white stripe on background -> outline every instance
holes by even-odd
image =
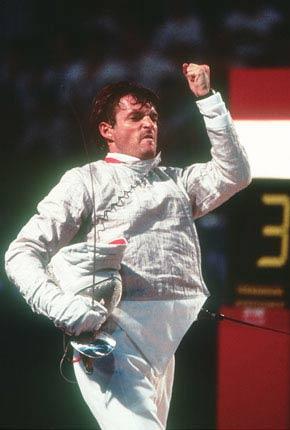
[[[290,119],[288,120],[234,120],[235,125],[242,144],[246,149],[249,159],[252,171],[253,178],[265,178],[290,179]]]

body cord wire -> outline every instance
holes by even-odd
[[[228,321],[247,326],[254,328],[261,329],[266,331],[270,331],[290,336],[290,332],[279,329],[276,329],[272,327],[264,326],[238,319],[227,316],[221,313],[218,313],[210,312],[207,308],[203,307],[200,312],[198,319],[201,320],[206,320],[224,321],[222,320]]]

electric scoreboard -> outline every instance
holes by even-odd
[[[231,253],[230,257],[230,290],[228,295],[234,304],[275,307],[290,306],[290,260],[289,256],[290,244],[290,69],[233,69],[230,74],[229,106],[241,141],[248,153],[253,179],[250,186],[235,196],[229,213]]]

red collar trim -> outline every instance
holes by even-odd
[[[121,163],[123,162],[119,160],[111,157],[106,157],[104,160],[105,162],[110,163]]]

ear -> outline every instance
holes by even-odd
[[[113,126],[106,122],[101,122],[98,127],[99,127],[99,131],[102,137],[108,142],[112,142],[113,140],[113,136],[112,132]]]

